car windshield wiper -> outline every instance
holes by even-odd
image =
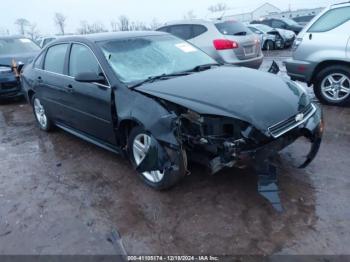
[[[181,76],[184,76],[190,74],[187,72],[181,72],[177,73],[167,74],[163,74],[161,75],[148,77],[147,79],[141,81],[136,83],[129,86],[129,88],[133,89],[146,83],[152,83],[159,80],[166,80],[170,78]]]
[[[208,70],[212,68],[214,66],[221,66],[221,64],[215,63],[211,63],[209,64],[205,64],[197,66],[189,70],[188,70],[184,72],[198,72]]]

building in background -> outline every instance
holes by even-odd
[[[277,13],[272,13],[268,15],[268,18],[293,18],[305,16],[315,16],[319,14],[319,13],[323,11],[324,7],[318,7],[320,8],[306,9],[300,9],[292,11],[293,10],[287,11],[285,11]]]
[[[265,17],[272,13],[276,14],[282,12],[282,10],[271,4],[267,3],[266,3],[253,10],[249,9],[243,10],[242,8],[236,9],[230,9],[223,11],[211,13],[209,16],[210,19],[214,19],[221,18],[225,20],[237,20],[243,22],[249,22],[253,20],[260,19],[261,17]]]
[[[208,18],[212,19],[216,19],[220,18],[224,20],[237,20],[242,22],[247,23],[253,20],[257,20],[265,18],[291,18],[303,16],[314,16],[320,13],[324,8],[305,9],[301,9],[293,11],[291,10],[287,11],[283,11],[277,7],[269,3],[266,3],[253,10],[249,9],[244,10],[240,8],[234,9],[230,9],[223,11],[211,13]]]

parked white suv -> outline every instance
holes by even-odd
[[[324,10],[321,14],[314,18],[301,32],[295,42],[293,48],[293,58],[285,62],[288,74],[292,79],[307,82],[309,86],[314,85],[314,92],[318,99],[323,103],[333,105],[342,105],[350,103],[350,2],[332,5]]]

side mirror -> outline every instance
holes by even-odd
[[[105,77],[92,72],[82,72],[84,73],[80,73],[75,76],[75,81],[79,82],[88,83],[94,83],[92,82],[100,83],[104,83],[105,81]]]

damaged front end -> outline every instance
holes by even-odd
[[[321,110],[317,105],[311,104],[303,110],[303,112],[284,121],[266,130],[258,130],[251,125],[239,120],[219,117],[207,116],[201,116],[191,111],[182,114],[179,120],[180,126],[180,136],[187,149],[190,159],[205,165],[209,168],[213,175],[225,167],[243,167],[249,164],[253,164],[258,178],[258,190],[261,195],[267,199],[279,213],[283,210],[279,195],[279,190],[277,184],[277,170],[272,161],[279,152],[296,141],[299,137],[306,137],[311,144],[310,151],[306,152],[306,158],[300,168],[305,168],[313,161],[317,154],[321,144],[324,127]]]
[[[238,119],[220,116],[202,115],[190,110],[167,103],[167,108],[173,113],[161,119],[169,128],[166,133],[173,135],[177,142],[176,145],[159,139],[160,134],[152,138],[152,142],[147,155],[144,160],[136,169],[140,172],[158,170],[169,171],[176,171],[182,166],[187,167],[187,157],[191,161],[207,166],[212,175],[225,168],[236,167],[240,168],[250,165],[254,165],[258,179],[258,190],[260,194],[270,201],[276,210],[283,211],[278,192],[276,167],[271,164],[273,159],[278,153],[301,137],[306,137],[311,144],[310,152],[305,152],[306,158],[304,162],[300,167],[304,168],[308,166],[316,156],[320,147],[323,131],[323,122],[321,109],[316,105],[311,103],[303,109],[300,113],[265,130],[259,130],[249,123]]]
[[[312,162],[316,155],[320,146],[323,130],[323,124],[321,111],[316,105],[310,104],[311,111],[307,111],[305,115],[298,115],[279,124],[268,130],[258,130],[253,126],[243,121],[229,118],[210,116],[201,116],[193,111],[188,111],[180,116],[179,121],[179,135],[191,159],[202,164],[207,165],[213,175],[225,167],[237,167],[244,166],[247,161],[261,162],[272,157],[286,147],[291,144],[300,137],[306,137],[312,144],[311,149],[301,167],[304,168]]]

